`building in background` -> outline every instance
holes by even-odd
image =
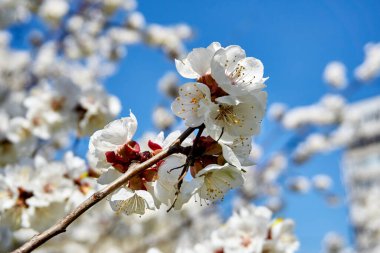
[[[347,189],[351,221],[355,232],[355,241],[358,252],[365,253],[380,252],[380,96],[376,96],[353,104],[347,107],[343,122],[347,121],[346,124],[355,124],[355,140],[347,149],[343,158],[343,173]]]

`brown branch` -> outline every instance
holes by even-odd
[[[18,249],[17,249],[12,253],[23,253],[30,252],[57,235],[66,231],[67,227],[81,215],[93,206],[110,194],[125,184],[126,184],[129,179],[141,172],[149,168],[156,163],[172,154],[180,152],[182,147],[180,145],[196,128],[187,128],[170,146],[170,147],[164,150],[150,159],[130,169],[124,174],[109,185],[95,193],[83,202],[65,217],[60,220],[53,226],[41,233],[36,235]]]

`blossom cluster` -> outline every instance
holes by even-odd
[[[49,161],[42,156],[37,156],[33,159],[29,158],[23,159],[17,164],[5,166],[0,172],[0,226],[2,247],[0,247],[0,252],[6,251],[16,239],[13,232],[28,228],[31,232],[27,235],[32,236],[36,231],[41,232],[53,224],[69,210],[76,206],[94,191],[96,186],[93,181],[89,177],[87,167],[84,160],[76,156],[71,152],[66,152],[62,161]]]
[[[270,253],[289,253],[296,252],[299,247],[299,243],[293,231],[294,227],[294,222],[289,219],[284,219],[278,218],[271,220],[272,213],[269,209],[262,207],[249,206],[242,208],[231,216],[222,227],[212,232],[208,239],[201,242],[190,248],[180,248],[175,252],[182,253],[200,252],[209,253],[222,252],[229,253],[236,252],[259,253],[263,252]]]
[[[60,236],[59,240],[52,241],[35,251],[37,253],[49,253],[53,252],[68,253],[72,252],[83,253],[95,253],[108,252],[121,253],[148,252],[149,247],[155,247],[160,249],[164,252],[174,252],[179,245],[190,242],[195,243],[201,241],[207,231],[211,231],[222,225],[222,220],[216,209],[212,207],[204,208],[195,202],[190,202],[178,212],[172,212],[168,214],[165,209],[153,211],[149,211],[143,216],[131,216],[119,215],[110,208],[107,201],[102,201],[77,220],[73,226]],[[21,233],[17,231],[16,238],[21,239]],[[23,233],[28,232],[24,230]]]
[[[0,84],[0,245],[0,252],[8,251],[18,243],[51,225],[78,204],[98,187],[92,176],[97,176],[97,171],[88,169],[88,163],[75,155],[82,141],[115,118],[121,112],[121,102],[117,97],[108,93],[104,83],[105,79],[114,73],[118,60],[125,56],[129,45],[142,44],[160,49],[170,58],[182,56],[185,52],[184,41],[192,37],[192,31],[185,23],[168,26],[147,23],[143,14],[138,11],[136,1],[132,0],[115,1],[103,0],[83,0],[79,1],[61,0],[27,1],[22,0],[12,1],[0,1]],[[14,24],[24,29],[17,38],[12,38]],[[24,229],[30,229],[31,233],[24,237],[17,234]]]
[[[111,207],[116,211],[128,214],[136,213],[144,214],[146,209],[159,208],[161,204],[179,209],[193,197],[198,198],[201,203],[207,204],[223,198],[226,192],[243,184],[246,166],[252,165],[249,156],[251,149],[252,136],[258,133],[266,104],[266,93],[261,89],[265,88],[262,62],[252,57],[246,57],[244,50],[237,46],[221,47],[220,43],[214,42],[208,48],[196,48],[184,58],[176,61],[177,69],[182,76],[189,78],[197,78],[196,82],[189,82],[179,88],[179,95],[172,104],[172,111],[184,120],[185,125],[198,130],[197,137],[191,136],[182,143],[183,152],[171,155],[129,180],[127,184],[110,197]],[[173,132],[165,138],[162,133],[143,142],[134,141],[134,137],[137,127],[137,120],[131,112],[131,116],[111,122],[103,129],[96,132],[91,136],[88,157],[91,166],[103,172],[98,180],[99,184],[109,184],[132,167],[156,155],[167,148],[181,133]]]
[[[84,0],[74,4],[64,0],[44,0],[41,4],[24,1],[1,1],[1,27],[17,22],[25,22],[37,15],[47,25],[39,30],[32,30],[28,35],[31,50],[16,50],[11,47],[11,34],[5,30],[0,30],[0,58],[9,60],[0,62],[0,115],[1,121],[0,130],[0,149],[4,155],[0,156],[0,165],[15,162],[23,157],[27,157],[36,152],[42,153],[49,146],[48,153],[52,154],[54,150],[66,146],[71,136],[75,135],[79,138],[90,135],[96,130],[103,127],[121,112],[121,104],[118,98],[107,93],[102,84],[103,80],[114,72],[115,62],[126,54],[126,46],[141,43],[160,48],[170,57],[179,57],[185,52],[183,41],[191,37],[192,31],[187,25],[161,26],[157,24],[146,24],[144,16],[136,10],[137,4],[134,0],[122,1],[92,1]],[[122,16],[122,22],[114,22],[115,14]]]
[[[260,125],[266,105],[266,92],[262,91],[266,78],[263,77],[263,65],[260,60],[250,57],[246,57],[245,51],[238,46],[229,46],[224,48],[218,43],[214,42],[206,48],[198,48],[189,53],[186,58],[180,60],[176,60],[176,66],[179,73],[185,78],[196,79],[196,82],[187,83],[180,87],[179,91],[179,95],[173,103],[172,108],[174,113],[185,121],[185,125],[191,127],[197,127],[205,123],[207,134],[215,140],[219,140],[225,143],[239,142],[239,139],[250,137],[258,133],[260,129]]]

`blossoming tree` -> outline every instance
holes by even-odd
[[[176,215],[172,209],[181,210],[183,223],[168,226],[175,232],[188,221],[195,222],[196,213],[203,215],[199,205],[208,205],[223,198],[228,191],[243,186],[246,172],[253,163],[249,158],[253,135],[258,135],[266,106],[265,78],[263,65],[260,60],[247,56],[240,46],[223,47],[215,41],[206,48],[196,48],[186,56],[183,41],[191,37],[191,29],[185,25],[164,26],[146,23],[143,15],[136,10],[136,1],[85,0],[81,1],[46,0],[41,2],[17,1],[0,1],[1,11],[0,26],[5,28],[15,23],[27,23],[37,20],[45,23],[30,30],[28,50],[16,50],[11,47],[11,35],[5,30],[0,31],[0,53],[2,60],[0,64],[1,120],[0,229],[1,251],[29,252],[42,245],[41,251],[48,250],[54,242],[44,245],[47,241],[68,229],[70,224],[96,204],[100,210],[90,211],[88,215],[93,217],[104,211],[106,198],[115,214],[126,214],[128,218],[112,215],[108,210],[106,222],[116,218],[137,222],[133,215],[157,217],[157,213],[166,220]],[[168,87],[176,97],[172,104],[172,110],[189,128],[138,140],[134,136],[139,124],[131,111],[129,117],[113,120],[121,110],[120,99],[107,93],[102,84],[104,78],[111,75],[116,64],[125,54],[126,45],[141,43],[160,48],[170,58],[174,59],[178,71],[183,77],[193,79],[179,88]],[[263,207],[249,207],[232,217],[228,224],[235,231],[214,231],[220,242],[200,242],[196,248],[178,250],[198,251],[197,247],[207,247],[211,252],[261,251],[290,252],[298,249],[298,242],[292,234],[293,224],[290,220],[270,220],[271,212]],[[75,148],[79,140],[86,136],[91,136],[86,161],[67,148]],[[80,247],[67,241],[65,251]],[[162,110],[173,121],[172,117],[163,107],[156,117],[161,119]],[[195,213],[188,210],[195,202],[199,203]],[[79,229],[89,226],[90,222],[83,222]],[[244,226],[247,219],[253,223],[248,227]],[[101,222],[103,218],[97,217],[92,222]],[[146,220],[136,220],[143,224]],[[74,227],[73,233],[79,230]]]
[[[261,146],[252,140],[259,134],[267,105],[266,81],[268,73],[264,73],[264,65],[260,60],[250,56],[238,45],[222,45],[216,42],[186,52],[185,41],[194,36],[191,28],[185,24],[165,25],[147,23],[143,14],[137,11],[137,3],[133,0],[45,0],[41,1],[5,0],[0,3],[0,252],[74,252],[203,252],[218,253],[237,252],[290,253],[298,251],[299,243],[294,233],[294,221],[272,216],[284,206],[278,182],[289,162],[300,165],[317,153],[358,144],[369,131],[360,127],[361,118],[348,112],[345,98],[355,82],[364,83],[380,74],[379,44],[367,44],[366,59],[355,71],[355,81],[350,82],[343,63],[335,61],[327,65],[323,75],[325,80],[342,94],[329,94],[313,105],[289,109],[282,103],[271,104],[268,116],[279,125],[280,131],[296,131],[292,144],[287,143],[268,159],[260,160]],[[140,128],[132,106],[128,117],[119,118],[122,96],[118,97],[108,93],[104,83],[105,78],[110,77],[130,45],[141,44],[158,49],[172,61],[178,72],[166,74],[159,82],[159,87],[171,102],[170,108],[160,105],[154,111],[152,117],[157,128],[162,131],[158,134],[146,133]],[[376,200],[363,194],[354,197],[371,207],[363,220],[357,211],[353,222],[368,235],[376,237],[376,230],[369,225],[368,218],[376,216]],[[330,190],[333,180],[324,174],[313,177],[312,186],[332,203],[337,202]],[[216,206],[234,188],[234,204],[239,207],[226,221],[222,221]],[[25,27],[29,44],[26,49],[15,49],[9,28],[16,24]],[[306,193],[311,186],[307,177],[288,177],[285,185],[292,191]],[[343,252],[343,244],[338,236],[330,234],[326,237],[329,245],[327,252]],[[82,158],[75,152],[78,143],[87,137],[89,141],[87,156]],[[252,205],[252,201],[264,195],[266,207]],[[332,131],[322,134],[318,126],[333,126]],[[178,86],[178,75],[189,80]],[[136,132],[144,134],[142,138],[137,138]]]

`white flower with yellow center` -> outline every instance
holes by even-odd
[[[246,100],[256,92],[260,91],[265,86],[264,82],[267,79],[263,77],[264,68],[261,61],[252,57],[246,57],[245,51],[238,46],[233,45],[218,50],[213,57],[211,64],[211,74],[221,88],[230,95]]]
[[[194,184],[198,184],[197,188],[197,193],[201,199],[206,200],[206,203],[215,201],[219,199],[223,198],[226,192],[232,189],[240,186],[244,184],[244,179],[242,173],[242,167],[239,160],[234,153],[231,148],[221,143],[223,158],[226,162],[222,165],[216,164],[210,164],[203,168],[196,174],[194,179],[189,183]]]
[[[244,179],[240,170],[227,163],[222,166],[215,164],[209,165],[200,171],[196,176],[196,178],[203,178],[203,182],[197,191],[200,198],[206,200],[206,203],[215,201],[223,198],[227,191],[240,186],[244,184]]]
[[[179,90],[179,95],[172,104],[171,108],[172,108],[173,113],[184,120],[186,125],[190,127],[196,127],[204,123],[204,117],[210,105],[212,104],[210,94],[210,89],[204,84],[195,82],[184,84]]]
[[[260,91],[254,96],[252,96],[249,103],[237,103],[239,104],[228,103],[213,104],[208,112],[206,116],[205,123],[207,132],[213,139],[227,142],[231,142],[238,137],[243,136],[251,136],[259,133],[261,123],[265,109],[267,97],[267,93]],[[224,101],[228,102],[229,99],[224,99]]]

